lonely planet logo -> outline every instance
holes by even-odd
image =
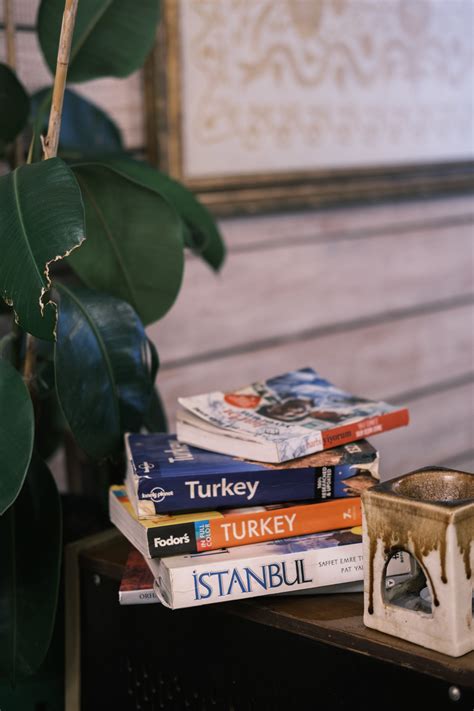
[[[166,491],[161,487],[154,487],[148,494],[143,494],[143,498],[151,499],[155,503],[159,503],[163,502],[165,498],[174,495],[174,491]]]

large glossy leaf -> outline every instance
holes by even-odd
[[[155,364],[144,329],[137,315],[129,304],[104,294],[83,288],[69,289],[61,285],[59,289],[61,297],[55,358],[56,378],[58,396],[67,421],[81,448],[95,458],[106,457],[119,449],[124,431],[138,430],[148,409],[153,386]]]
[[[13,363],[15,345],[16,339],[16,335],[12,332],[8,333],[0,339],[0,358]]]
[[[38,340],[36,343],[36,364],[34,377],[35,395],[37,400],[41,400],[49,397],[50,393],[55,391],[54,358],[54,343],[50,341],[42,341]]]
[[[124,77],[141,67],[154,42],[159,15],[159,0],[141,0],[137,3],[130,0],[80,0],[75,24],[68,75],[68,80],[72,82],[80,82],[105,76]],[[42,0],[39,10],[37,25],[39,42],[47,63],[53,74],[55,70],[58,45],[64,7],[64,0]]]
[[[5,360],[0,360],[0,506],[0,515],[14,502],[22,486],[31,458],[34,435],[34,415],[33,408],[29,393],[18,371]]]
[[[15,74],[7,65],[0,63],[0,143],[9,143],[19,134],[26,124],[29,113],[29,99],[23,86],[18,79]]]
[[[54,624],[59,582],[62,543],[60,502],[55,483],[45,463],[34,453],[22,491],[14,503],[0,518],[0,557],[2,564],[0,579],[0,675],[9,677],[13,683],[18,679],[34,673],[40,666],[48,649]]]
[[[144,162],[124,158],[108,159],[105,163],[118,172],[132,180],[155,191],[169,202],[184,221],[189,231],[189,238],[187,246],[191,247],[195,253],[201,257],[213,268],[217,270],[221,267],[225,257],[225,246],[221,235],[215,221],[205,206],[198,201],[191,191],[178,182]]]
[[[36,430],[36,442],[35,446],[39,455],[46,460],[53,455],[64,442],[65,433],[67,429],[67,424],[58,401],[56,390],[54,390],[37,402],[38,416]]]
[[[72,166],[82,191],[86,211],[87,243],[70,257],[68,261],[85,284],[127,301],[133,306],[144,323],[148,324],[162,317],[174,303],[182,282],[184,259],[182,224],[180,218],[168,202],[151,190],[132,181],[103,165],[93,163]]]
[[[0,294],[14,309],[19,324],[27,331],[40,338],[53,340],[56,321],[56,305],[47,298],[50,285],[49,264],[63,257],[83,241],[85,234],[84,214],[81,194],[75,178],[69,167],[58,157],[36,164],[23,166],[0,178]]]
[[[59,154],[71,160],[86,156],[111,153],[115,154],[125,152],[120,131],[114,121],[100,108],[70,89],[66,89],[64,97],[59,148]],[[47,130],[48,112],[44,110],[44,106],[50,104],[51,98],[51,88],[44,88],[37,92],[31,97],[32,109],[36,127],[39,133],[45,134]]]
[[[152,394],[148,411],[145,416],[143,425],[150,432],[168,432],[168,425],[166,413],[158,389],[155,387]]]

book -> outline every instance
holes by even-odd
[[[178,442],[175,435],[152,434],[126,434],[125,439],[127,458],[127,484],[131,499],[139,518],[165,513],[230,507],[235,508],[244,506],[303,500],[319,501],[360,495],[361,490],[378,483],[378,453],[367,441],[363,440],[277,465],[254,462],[197,448]]]
[[[409,417],[407,408],[398,408],[381,401],[368,400],[343,391],[321,377],[311,368],[303,368],[249,385],[233,392],[217,391],[192,397],[178,398],[177,437],[180,442],[234,456],[265,462],[278,463],[344,444],[408,424]]]
[[[121,605],[140,604],[147,604],[160,602],[153,588],[154,579],[150,569],[146,564],[143,557],[138,550],[132,549],[129,554],[127,559],[119,589],[119,602]]]
[[[123,605],[161,603],[154,589],[154,579],[152,571],[139,551],[132,549],[128,557],[124,570],[119,590],[119,603]],[[363,581],[352,582],[293,591],[286,594],[290,595],[327,594],[363,592]]]
[[[185,555],[156,559],[146,559],[155,580],[154,587],[157,596],[165,606],[174,609],[274,594],[313,589],[318,587],[354,583],[363,579],[363,555],[361,526],[333,531],[222,550],[216,552],[196,555]],[[408,572],[410,568],[409,556],[401,551],[389,564],[388,575]]]
[[[359,525],[362,519],[360,497],[337,499],[316,503],[280,504],[228,510],[169,515],[163,514],[151,518],[139,519],[123,486],[112,486],[109,490],[109,514],[112,522],[145,557],[164,557],[187,553],[193,553],[249,544]]]

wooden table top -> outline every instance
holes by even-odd
[[[290,596],[269,596],[193,609],[203,611],[208,607],[217,608],[224,613],[235,615],[297,635],[335,646],[436,677],[465,687],[474,688],[474,651],[461,657],[453,658],[365,627],[362,620],[363,608],[363,593],[345,594]],[[95,546],[92,538],[90,546],[80,554],[81,567],[120,581],[131,544],[118,532],[106,542]],[[170,614],[179,614],[179,610]]]

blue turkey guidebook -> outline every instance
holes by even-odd
[[[127,485],[131,500],[139,518],[186,511],[211,510],[217,508],[237,508],[296,501],[323,501],[336,498],[359,496],[362,490],[378,482],[378,452],[367,441],[362,440],[280,464],[261,463],[212,452],[178,442],[174,434],[127,434],[125,438],[127,457]]]

